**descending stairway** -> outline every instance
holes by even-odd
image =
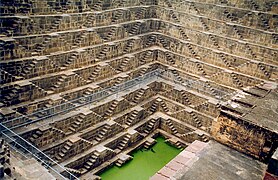
[[[168,52],[165,52],[166,59],[169,63],[170,62],[171,65],[174,65],[175,63],[173,56]]]
[[[264,64],[260,63],[258,65],[258,69],[262,71],[264,75],[268,78],[271,76],[270,72],[269,72]]]
[[[121,10],[116,11],[115,15],[112,17],[111,21],[112,23],[116,23],[119,19],[123,17],[124,13],[124,10],[120,9]]]
[[[146,64],[147,59],[149,59],[152,55],[152,51],[147,51],[147,53],[146,51],[140,60],[139,64],[140,62],[140,65]]]
[[[143,89],[141,89],[137,91],[132,101],[133,103],[137,104],[140,100],[144,94],[145,90]]]
[[[105,137],[111,128],[110,126],[106,124],[104,127],[102,127],[98,134],[96,136],[94,140],[98,141],[96,142],[100,142],[104,139],[102,138],[106,138]]]
[[[186,105],[191,105],[192,104],[190,100],[187,95],[186,91],[182,90],[181,93],[182,96],[184,101],[186,102]]]
[[[231,76],[233,80],[236,85],[236,86],[241,87],[243,87],[243,85],[239,79],[238,78],[236,74],[232,72],[231,75]]]
[[[129,53],[132,48],[133,47],[136,40],[137,39],[132,39],[128,40],[125,47],[123,51],[124,54]]]
[[[41,53],[45,50],[47,46],[50,42],[51,41],[51,37],[46,37],[42,43],[38,44],[35,50],[35,52],[40,53]]]
[[[157,110],[159,103],[156,99],[151,106],[149,110],[151,113],[155,113]]]
[[[138,115],[138,111],[136,110],[135,110],[131,112],[127,119],[125,123],[128,127],[129,126],[133,125],[133,124],[135,120]]]
[[[129,30],[129,35],[132,36],[138,33],[139,29],[139,27],[140,27],[142,23],[140,22],[136,22],[132,27],[130,31]]]
[[[197,115],[192,111],[188,113],[190,114],[190,115],[193,120],[193,122],[195,122],[196,127],[200,128],[201,126],[202,128],[202,124]]]
[[[61,75],[53,86],[50,87],[50,90],[53,91],[54,91],[60,88],[62,84],[64,84],[67,78],[67,76],[65,75]]]
[[[34,69],[34,68],[38,62],[39,61],[34,60],[32,61],[28,64],[28,65],[23,68],[20,74],[20,76],[25,77],[30,73],[31,73],[31,70]]]
[[[105,46],[105,47],[101,49],[101,50],[97,56],[97,59],[101,60],[106,56],[110,49],[108,46]]]
[[[80,129],[80,127],[86,116],[82,114],[80,115],[78,115],[75,119],[73,123],[72,122],[69,128],[69,130],[73,132],[77,132],[78,129]]]
[[[43,132],[42,131],[38,129],[38,130],[35,131],[31,136],[30,138],[29,136],[29,141],[33,143],[34,141],[43,135]]]
[[[165,102],[162,100],[160,103],[160,105],[164,112],[167,112],[165,113],[169,112],[169,110]]]
[[[178,132],[176,128],[174,126],[171,120],[169,119],[167,119],[166,122],[167,126],[169,127],[173,134],[177,134]]]
[[[94,166],[98,160],[99,158],[100,153],[99,155],[99,153],[95,151],[90,157],[84,164],[84,168],[87,170],[91,170]]]
[[[126,147],[128,146],[128,142],[130,141],[131,136],[128,134],[127,133],[119,143],[117,147],[115,148],[118,149],[120,151],[121,151]]]
[[[86,31],[84,31],[80,34],[82,35],[80,35],[76,38],[74,39],[73,48],[77,48],[81,46],[83,41],[85,40],[85,37],[86,39],[89,33]]]
[[[181,83],[185,83],[184,82],[182,78],[179,74],[177,70],[174,69],[171,71],[174,76],[175,76],[177,81]]]
[[[123,72],[129,63],[131,59],[130,57],[125,57],[124,59],[119,66],[117,70],[118,70]]]
[[[155,125],[156,121],[155,119],[151,119],[148,123],[146,129],[145,128],[144,133],[149,134],[150,134],[150,131],[151,133]]]
[[[56,153],[55,159],[59,161],[60,161],[65,157],[69,150],[72,146],[73,144],[72,142],[68,140],[68,141],[65,142],[63,146],[57,154]]]
[[[115,110],[119,103],[119,101],[115,100],[111,103],[111,104],[107,111],[105,113],[105,117],[107,118],[112,116]]]
[[[102,8],[103,0],[98,0],[96,1],[98,2],[94,3],[93,10],[98,11],[102,10]]]
[[[74,52],[67,60],[60,68],[62,70],[63,70],[67,69],[70,65],[74,64],[74,61],[76,61],[78,57],[78,53],[76,52]]]
[[[101,70],[101,65],[100,67],[99,65],[95,67],[94,70],[88,78],[88,82],[91,82],[95,80],[95,77],[96,79],[99,74],[100,74]]]
[[[117,28],[118,27],[113,27],[111,28],[110,28],[109,32],[105,35],[107,36],[103,36],[103,39],[106,41],[110,41],[115,34],[116,34]]]

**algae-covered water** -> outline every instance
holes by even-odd
[[[157,142],[152,148],[154,150],[146,150],[144,149],[138,150],[132,153],[133,159],[125,164],[121,167],[114,166],[106,170],[100,175],[103,180],[147,180],[165,165],[172,159],[181,152],[181,150],[169,145],[163,141],[166,139],[160,136],[156,138]]]

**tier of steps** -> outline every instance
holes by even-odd
[[[66,141],[63,146],[57,154],[56,153],[55,159],[59,161],[63,159],[66,155],[69,150],[69,148],[70,150],[73,144],[71,141]]]
[[[155,119],[151,119],[147,124],[147,126],[145,130],[144,129],[144,133],[149,134],[151,133],[156,123],[156,120]]]
[[[94,140],[98,142],[101,142],[103,139],[111,129],[111,127],[110,126],[106,124],[102,129],[101,127],[101,129],[97,135],[96,136]]]
[[[131,136],[128,134],[127,133],[119,143],[117,147],[116,146],[117,151],[118,149],[120,153],[124,148],[126,148],[128,146],[128,142],[130,141]]]
[[[105,113],[105,117],[107,118],[112,116],[115,110],[119,103],[119,101],[115,100],[111,103],[111,104],[107,111]]]
[[[127,126],[131,126],[136,118],[137,118],[139,112],[136,110],[134,110],[134,112],[133,110],[127,119],[125,123]]]
[[[173,134],[177,134],[178,132],[176,128],[174,126],[171,120],[169,119],[167,119],[166,122],[167,126],[169,127]]]
[[[94,166],[98,159],[100,154],[99,153],[95,151],[90,157],[84,164],[84,168],[87,170],[89,170],[93,169]]]

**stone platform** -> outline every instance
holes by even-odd
[[[260,162],[238,152],[232,149],[214,141],[210,141],[209,143],[206,143],[196,140],[183,151],[160,170],[156,174],[149,179],[154,180],[165,180],[169,179],[182,180],[209,180],[235,180],[235,179],[239,180],[243,179],[248,180],[262,180],[266,166],[266,165]]]

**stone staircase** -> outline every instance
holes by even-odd
[[[215,36],[211,34],[208,35],[211,40],[212,41],[214,46],[218,49],[220,49],[220,47],[217,41],[216,40]]]
[[[62,135],[64,136],[67,134],[65,132],[59,129],[52,126],[50,129],[52,129],[50,130],[54,132]]]
[[[204,28],[205,31],[209,31],[210,29],[209,28],[202,17],[199,17],[199,19],[201,23]]]
[[[231,66],[230,62],[226,59],[225,54],[221,53],[219,55],[222,61],[223,63],[224,61],[225,66],[230,68]]]
[[[209,138],[204,134],[199,134],[198,136],[200,137],[201,141],[206,142],[210,141],[209,140]]]
[[[48,94],[48,92],[44,89],[37,85],[33,83],[32,82],[32,86],[40,92],[42,93],[42,96],[44,96]]]
[[[61,16],[60,18],[55,20],[51,25],[49,29],[50,33],[51,32],[57,31],[63,19]]]
[[[106,124],[107,125],[104,125],[96,136],[94,140],[98,142],[101,142],[103,139],[107,134],[110,130],[112,128],[110,126]]]
[[[93,13],[89,13],[91,14],[88,14],[87,19],[84,24],[85,27],[90,27],[94,26],[95,17]]]
[[[208,87],[211,93],[214,97],[218,96],[218,94],[216,90],[212,87],[208,81],[205,82],[207,89]]]
[[[139,64],[140,62],[140,65],[146,64],[146,60],[151,57],[152,53],[152,51],[146,51],[143,56],[140,60]]]
[[[34,141],[43,135],[43,132],[42,131],[38,129],[38,130],[35,131],[31,136],[30,138],[29,136],[29,141],[33,143]]]
[[[88,82],[90,82],[94,81],[96,77],[100,74],[101,70],[101,65],[100,67],[99,65],[95,67],[94,70],[88,78]]]
[[[161,100],[160,105],[163,111],[167,113],[168,112],[170,111],[166,104],[163,100]]]
[[[269,72],[264,64],[260,63],[258,63],[258,69],[262,71],[264,75],[268,78],[271,76],[270,72]]]
[[[148,47],[153,43],[155,42],[156,38],[156,36],[155,35],[151,35],[148,39],[147,43],[146,41],[146,46]]]
[[[130,48],[131,50],[132,48],[133,47],[136,40],[137,39],[130,39],[132,40],[128,40],[124,49],[123,52],[125,54],[130,52]]]
[[[97,161],[98,161],[100,153],[99,155],[99,153],[95,151],[90,157],[84,164],[84,168],[87,170],[91,170],[94,166]]]
[[[183,40],[190,41],[190,39],[186,34],[182,28],[183,27],[178,27],[178,29],[180,33]]]
[[[149,110],[151,113],[155,113],[156,112],[159,105],[159,103],[156,99],[151,106]]]
[[[194,50],[191,44],[187,43],[185,43],[185,44],[189,50],[189,52],[195,57],[193,58],[199,59],[200,59],[200,58]]]
[[[106,56],[110,49],[108,46],[106,46],[103,48],[102,49],[97,56],[98,59],[101,60],[105,57],[106,57]]]
[[[115,148],[118,149],[120,151],[121,151],[128,146],[128,142],[130,141],[131,136],[128,134],[127,133],[119,143],[117,147]]]
[[[189,112],[189,113],[191,117],[197,128],[203,127],[202,126],[202,124],[197,115],[192,111]]]
[[[131,59],[129,58],[131,57],[125,57],[124,59],[120,64],[117,70],[121,71],[122,72],[123,72],[129,63]]]
[[[53,91],[54,91],[60,88],[62,84],[64,84],[67,78],[67,76],[65,75],[61,75],[58,79],[53,86],[50,87],[50,90]]]
[[[63,70],[67,69],[68,67],[74,63],[74,60],[75,62],[78,57],[78,53],[76,52],[74,52],[67,60],[61,67],[60,69]]]
[[[78,176],[82,174],[82,172],[78,170],[72,168],[66,167],[64,168],[71,173],[73,173],[73,174]]]
[[[132,36],[136,34],[137,32],[138,34],[138,31],[142,23],[140,22],[136,22],[132,27],[130,31],[129,30],[129,35]]]
[[[182,78],[179,74],[177,70],[174,69],[170,71],[172,72],[172,73],[175,77],[178,82],[183,83],[184,83],[184,82]]]
[[[169,119],[166,120],[166,125],[169,127],[173,134],[177,134],[178,132],[176,128],[174,126],[171,120]]]
[[[107,35],[102,38],[106,41],[110,41],[115,34],[116,34],[117,28],[118,27],[112,27],[113,28],[110,28],[109,32],[106,34]]]
[[[235,73],[234,74],[232,71],[231,76],[235,85],[242,88],[243,86],[243,85]]]
[[[173,56],[168,52],[165,52],[166,59],[169,63],[170,62],[171,65],[174,65],[175,63]]]
[[[73,122],[73,124],[72,122],[69,128],[70,131],[73,132],[73,133],[79,131],[77,130],[81,128],[80,127],[86,116],[82,114],[80,115],[78,115]]]
[[[203,67],[200,63],[197,62],[196,65],[198,71],[202,73],[203,76],[206,76],[207,75]]]
[[[63,146],[57,154],[56,153],[55,159],[59,161],[61,161],[66,155],[73,145],[73,144],[72,142],[68,140],[68,141],[65,142]]]
[[[150,134],[150,131],[151,133],[155,125],[156,121],[155,119],[151,119],[148,123],[146,129],[145,128],[144,133],[149,134]]]
[[[139,112],[137,110],[133,110],[128,117],[125,123],[128,127],[129,126],[133,125],[134,120],[137,118]]]
[[[50,42],[51,41],[51,37],[46,37],[42,43],[38,44],[38,45],[35,49],[34,51],[37,53],[42,53]]]
[[[121,10],[118,10],[112,18],[111,21],[111,23],[117,23],[118,20],[123,17],[124,13],[124,10],[120,9]]]
[[[28,64],[28,65],[23,68],[22,69],[21,74],[20,72],[20,76],[24,77],[31,73],[31,70],[34,69],[34,68],[38,62],[39,61],[34,60],[32,61]]]
[[[158,38],[160,43],[163,45],[161,46],[167,49],[169,48],[168,43],[167,41],[166,43],[166,41],[163,37],[159,36]]]
[[[133,103],[137,104],[140,100],[144,94],[145,90],[143,89],[141,89],[137,91],[132,101]]]
[[[186,91],[182,90],[181,93],[181,95],[183,99],[186,103],[186,105],[191,105],[192,103],[188,97]]]
[[[115,110],[119,103],[119,101],[115,100],[111,103],[111,104],[107,111],[105,113],[105,117],[107,118],[112,116]]]
[[[138,72],[139,76],[142,76],[147,72],[148,68],[146,67],[142,67],[139,72],[139,74]]]
[[[98,0],[94,3],[93,10],[97,11],[101,11],[102,10],[103,0]]]
[[[87,37],[89,33],[86,31],[84,31],[80,34],[82,35],[80,35],[76,38],[74,40],[73,44],[73,48],[76,48],[81,47],[82,43]]]

